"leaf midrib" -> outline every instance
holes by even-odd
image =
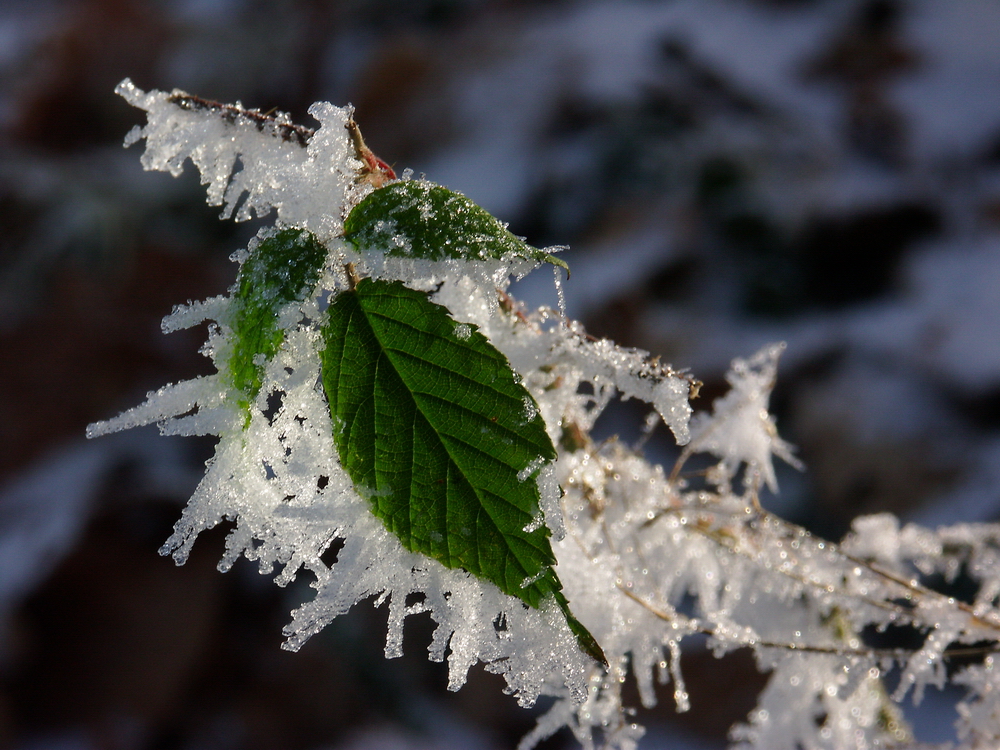
[[[410,354],[393,347],[386,347],[375,326],[369,320],[365,320],[378,343],[381,351],[379,362],[383,356],[392,363],[391,373],[398,379],[405,389],[407,395],[414,406],[414,415],[418,414],[430,428],[435,439],[448,456],[449,473],[453,465],[457,470],[457,478],[471,490],[479,501],[476,516],[477,523],[473,531],[477,540],[479,535],[478,523],[481,516],[488,519],[497,537],[503,539],[513,559],[516,559],[520,568],[518,575],[526,578],[528,569],[515,548],[506,542],[506,535],[486,506],[480,490],[468,480],[461,468],[462,464],[456,459],[454,454],[445,441],[441,439],[441,434],[421,407],[418,399],[413,396],[416,392],[404,380],[392,354],[394,352],[406,355]],[[443,340],[442,336],[415,327],[403,321],[366,310],[359,299],[358,307],[366,319],[370,316],[380,318],[393,324],[405,326],[424,335],[429,335]],[[456,479],[445,477],[446,489],[444,493],[446,516],[450,515],[452,509],[447,488]],[[447,436],[470,447],[500,463],[513,469],[515,468],[456,437]],[[450,555],[452,555],[452,539],[454,535],[450,533],[450,527],[446,526],[444,536]],[[493,497],[497,497],[520,514],[524,512],[507,499],[493,493],[488,493]],[[482,570],[481,545],[476,543],[473,547]],[[532,543],[529,537],[523,539],[533,548],[546,553],[549,551]],[[373,463],[376,477],[379,473],[377,452]],[[477,386],[484,385],[465,376],[461,373],[456,373]],[[506,400],[510,398],[491,387],[492,391]],[[410,485],[412,490],[413,471],[410,470]],[[438,369],[445,370],[434,363],[426,363]],[[371,398],[375,400],[375,391],[373,387]],[[416,445],[416,441],[411,439],[411,448]],[[427,361],[415,356],[413,358],[423,362]],[[463,408],[454,402],[447,402],[453,405]],[[457,374],[453,371],[446,371],[450,374]],[[411,515],[411,536],[413,519]]]

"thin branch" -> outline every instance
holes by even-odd
[[[788,651],[846,656],[857,656],[874,660],[890,658],[901,662],[919,650],[899,648],[895,649],[872,648],[862,649],[858,648],[777,642],[757,638],[751,642],[745,642],[740,645],[747,647],[771,648]],[[945,649],[942,653],[942,658],[956,658],[1000,653],[1000,643],[995,643],[990,646],[974,647],[957,647]],[[619,583],[615,586],[627,597],[658,618],[673,624],[677,619],[634,593]],[[716,628],[700,625],[690,618],[685,618],[687,626],[694,632],[713,637],[718,637]]]
[[[166,100],[185,110],[192,111],[209,111],[217,113],[226,123],[235,124],[242,121],[253,124],[261,134],[268,130],[286,142],[293,142],[305,149],[316,131],[293,123],[288,115],[274,110],[263,112],[257,109],[246,109],[239,105],[222,103],[177,91]]]
[[[941,600],[967,614],[976,624],[991,630],[1000,631],[1000,622],[995,619],[989,620],[976,613],[971,605],[924,586],[914,579],[907,579],[872,562],[846,552],[839,545],[829,542],[823,542],[853,564],[863,567],[873,574],[898,585],[919,596]],[[811,539],[815,538],[806,530],[779,517],[768,511],[764,510],[761,516],[796,532],[795,534]]]
[[[846,552],[837,543],[821,540],[825,547],[852,564],[863,568],[875,576],[897,585],[916,596],[943,601],[965,613],[976,625],[995,631],[1000,631],[1000,620],[987,618],[975,612],[972,606],[929,588],[914,580],[908,580],[869,561]],[[895,612],[910,621],[916,621],[912,614],[897,605],[859,595],[855,593],[834,591],[827,585],[801,578],[782,568],[773,568],[777,572],[810,587],[855,598],[882,609]],[[783,528],[788,539],[797,538],[818,542],[817,538],[807,530],[760,507],[754,520],[765,520]],[[697,526],[685,526],[690,531],[697,532],[717,543],[733,553],[749,559],[749,554],[729,542],[727,538]],[[689,509],[673,507],[662,510],[643,523],[643,527],[650,526],[668,514],[675,514]],[[692,509],[702,513],[702,509]]]
[[[805,578],[784,567],[769,568],[770,571],[786,577],[808,588],[814,589],[826,594],[833,594],[853,599],[894,614],[902,621],[913,623],[914,619],[910,611],[894,603],[865,596],[857,593],[840,590],[831,584]],[[731,542],[733,538],[696,524],[684,524],[684,530],[693,533],[697,533],[714,542],[731,553],[753,562],[755,562],[749,550],[739,548]],[[689,510],[700,512],[706,512],[701,509],[673,508],[666,509],[654,518],[644,522],[643,527],[648,526],[657,520],[664,518],[667,513],[677,514]],[[834,544],[823,542],[835,550],[838,551]],[[742,523],[745,518],[732,516]]]

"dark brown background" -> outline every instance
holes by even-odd
[[[570,244],[569,309],[595,332],[660,354],[706,381],[701,407],[722,393],[726,362],[773,339],[791,342],[774,402],[780,428],[809,465],[804,475],[782,469],[783,494],[764,502],[831,539],[843,535],[853,515],[887,510],[929,522],[996,519],[1000,436],[1000,305],[990,303],[990,279],[1000,280],[1000,150],[999,55],[988,48],[1000,18],[990,3],[942,4],[880,0],[734,0],[615,3],[527,0],[348,0],[325,2],[80,0],[7,2],[0,9],[0,639],[0,748],[512,748],[533,722],[481,669],[458,694],[446,694],[444,669],[423,659],[429,623],[408,625],[406,658],[388,663],[380,657],[385,614],[364,604],[293,655],[279,649],[289,610],[310,593],[304,582],[280,590],[247,563],[222,576],[215,570],[225,531],[206,534],[182,569],[156,554],[212,451],[211,441],[157,437],[153,429],[84,442],[84,426],[138,402],[147,390],[207,371],[201,329],[161,336],[158,321],[177,303],[222,293],[234,279],[229,257],[257,228],[218,221],[191,172],[179,180],[140,171],[139,148],[121,151],[123,135],[142,118],[111,92],[126,75],[142,88],[183,88],[204,97],[287,111],[303,123],[311,101],[353,102],[368,142],[382,158],[469,193],[536,245]],[[748,656],[719,662],[694,647],[684,658],[695,710],[678,719],[665,689],[660,709],[639,716],[651,729],[647,747],[722,747],[728,725],[744,717],[761,682]],[[626,405],[609,413],[601,433],[635,437],[642,415]],[[527,299],[555,302],[544,280],[520,287]],[[669,461],[671,446],[659,435],[650,455]],[[544,747],[573,746],[562,734]]]

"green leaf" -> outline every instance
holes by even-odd
[[[246,411],[261,389],[264,364],[276,354],[284,340],[284,330],[279,326],[277,317],[282,307],[294,301],[303,299],[315,286],[326,257],[326,249],[310,232],[299,229],[284,229],[259,242],[242,265],[238,277],[229,324],[232,330],[233,347],[224,372],[227,381],[238,393],[237,402]]]
[[[509,231],[505,225],[464,195],[425,180],[402,180],[390,183],[372,192],[352,210],[345,222],[345,237],[360,250],[368,248],[379,249],[392,256],[405,256],[434,260],[449,258],[473,260],[499,259],[512,256],[523,257],[569,269],[563,260],[529,245]]]
[[[540,517],[536,466],[556,456],[536,405],[505,359],[474,326],[456,323],[445,308],[431,302],[425,293],[408,289],[402,283],[362,279],[353,290],[340,293],[332,303],[323,330],[322,379],[334,423],[334,440],[343,466],[376,515],[407,549],[433,557],[449,567],[465,569],[536,608],[549,593],[554,596],[583,649],[603,662],[603,653],[587,630],[572,616],[554,570],[548,529],[536,520]]]

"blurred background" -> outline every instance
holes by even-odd
[[[803,474],[781,467],[781,494],[762,498],[766,506],[828,538],[840,538],[857,514],[886,511],[926,524],[997,520],[1000,504],[1000,4],[994,0],[301,0],[2,0],[0,12],[0,748],[74,750],[511,748],[534,722],[481,668],[458,694],[446,693],[444,669],[425,660],[429,622],[408,624],[406,657],[389,663],[381,657],[386,612],[363,604],[292,655],[279,649],[289,610],[311,594],[305,582],[281,590],[249,564],[218,574],[224,528],[203,536],[183,568],[156,554],[212,452],[212,441],[159,437],[153,428],[86,442],[84,426],[138,403],[149,389],[211,371],[198,352],[204,328],[161,336],[158,323],[174,304],[225,292],[236,274],[228,258],[259,226],[219,221],[191,170],[180,179],[140,171],[140,146],[124,152],[121,139],[143,117],[111,92],[126,75],[142,88],[183,89],[207,98],[288,112],[306,125],[311,101],[352,102],[369,144],[386,161],[464,192],[537,246],[568,244],[567,311],[596,334],[651,351],[706,382],[699,409],[723,393],[727,363],[772,341],[788,341],[773,405],[780,429],[808,466]],[[683,658],[694,710],[678,716],[665,689],[658,710],[640,712],[648,748],[721,748],[730,724],[744,718],[764,680],[744,653],[718,661],[694,647]],[[946,739],[952,718],[930,697],[913,719],[923,740]],[[603,417],[600,434],[635,439],[644,413],[627,403]],[[534,305],[557,303],[550,274],[542,270],[515,286],[514,293]],[[646,448],[657,460],[672,460],[665,429]],[[543,748],[573,747],[572,738],[559,734]]]

